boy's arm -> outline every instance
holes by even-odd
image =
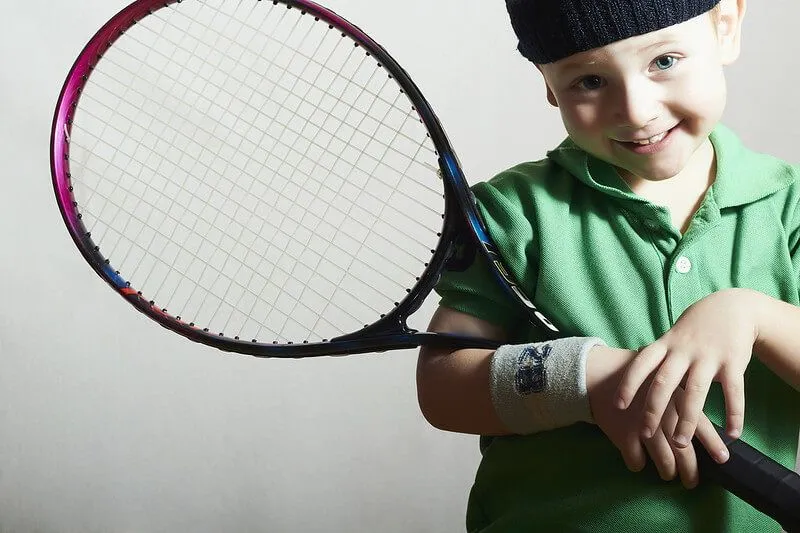
[[[506,435],[511,434],[504,426],[494,409],[489,388],[490,364],[494,350],[468,349],[453,351],[422,347],[417,366],[417,385],[419,405],[426,420],[435,427],[443,430],[480,435]],[[444,333],[458,333],[491,339],[503,342],[507,336],[500,327],[467,314],[439,306],[431,321],[428,330]]]
[[[463,349],[457,350],[421,348],[417,369],[418,400],[423,416],[436,428],[455,432],[493,436],[544,431],[582,421],[591,420],[586,388],[589,379],[581,386],[581,374],[585,374],[585,359],[598,341],[590,339],[564,339],[547,343],[542,352],[532,350],[530,362],[527,358],[521,363],[516,359],[534,344],[504,345],[496,351],[483,349]],[[503,328],[482,319],[445,307],[438,307],[428,329],[435,332],[460,334],[495,340],[501,345],[508,337]],[[531,389],[521,394],[516,388],[521,364],[527,372],[536,355],[541,355],[542,374],[548,376],[539,383],[526,372]],[[613,372],[619,365],[606,358],[601,358],[600,363],[591,366],[602,372]]]
[[[675,389],[682,385],[687,391],[681,403],[681,418],[674,433],[674,443],[679,446],[688,446],[704,404],[711,383],[716,380],[721,384],[725,400],[728,433],[735,438],[741,434],[745,414],[744,373],[753,354],[779,377],[800,391],[800,308],[751,289],[734,288],[718,291],[700,300],[688,308],[670,330],[655,342],[641,350],[628,369],[618,388],[619,407],[625,408],[642,387],[647,393],[644,415],[643,436],[647,437],[661,422],[662,414]],[[648,378],[652,378],[652,384],[643,385]]]
[[[800,391],[800,309],[796,306],[754,291],[749,291],[758,312],[757,337],[754,346],[754,354],[769,368],[784,381]]]
[[[490,367],[494,351],[469,349],[452,351],[421,348],[417,370],[418,401],[423,415],[434,427],[455,432],[494,436],[511,434],[496,412],[493,404],[490,383]],[[638,415],[632,412],[621,413],[613,405],[612,398],[620,378],[635,352],[596,345],[590,352],[586,370],[586,384],[595,421],[620,451],[629,469],[637,471],[644,467],[647,454],[652,458],[663,479],[668,480],[679,474],[686,487],[695,486],[698,478],[696,460],[692,449],[680,450],[671,449],[663,432],[645,443],[636,438]],[[488,322],[445,307],[440,307],[434,315],[429,327],[431,331],[466,334],[488,338],[502,342],[507,338],[503,329]],[[698,436],[709,450],[719,450],[713,455],[722,463],[726,458],[724,445],[708,420],[704,419],[698,429]]]

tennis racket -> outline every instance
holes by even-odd
[[[331,11],[306,0],[138,0],[121,11],[95,34],[72,67],[58,99],[51,136],[52,175],[58,204],[72,239],[95,272],[140,312],[177,334],[223,350],[263,357],[308,357],[373,352],[421,346],[495,348],[495,342],[463,336],[420,332],[409,327],[406,320],[419,309],[461,243],[473,245],[502,286],[549,338],[559,332],[511,279],[482,222],[455,153],[430,106],[405,71],[369,36]],[[800,480],[791,472],[738,441],[728,443],[734,459],[719,469],[721,483],[790,527],[800,523]]]

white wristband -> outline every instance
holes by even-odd
[[[580,421],[593,422],[586,387],[586,361],[589,350],[595,346],[605,344],[601,339],[594,337],[572,337],[539,343],[520,345],[505,345],[498,348],[492,357],[490,368],[490,385],[492,400],[496,413],[509,430],[518,434],[529,434],[567,426]]]

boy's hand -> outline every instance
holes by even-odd
[[[628,367],[617,391],[617,407],[628,410],[638,391],[643,388],[648,391],[644,406],[644,420],[641,434],[644,439],[652,435],[660,426],[676,390],[682,386],[685,392],[676,404],[679,417],[672,440],[675,447],[684,448],[688,446],[703,415],[702,410],[711,383],[716,380],[721,384],[725,400],[727,433],[735,439],[741,435],[745,413],[744,376],[758,332],[753,313],[752,291],[739,289],[727,289],[712,294],[690,306],[671,329],[652,344],[642,349]],[[709,449],[714,457],[716,451]]]
[[[633,351],[597,346],[590,353],[587,362],[587,388],[593,417],[599,427],[620,451],[627,466],[631,471],[640,471],[645,465],[648,456],[652,459],[662,479],[671,481],[677,474],[686,488],[693,488],[699,481],[697,461],[693,447],[679,448],[671,444],[670,437],[679,418],[672,402],[668,406],[652,438],[642,440],[640,429],[640,410],[644,404],[644,394],[637,395],[633,403],[634,409],[619,411],[614,404],[615,394],[627,366],[637,354]],[[727,449],[708,419],[702,416],[696,434],[706,448],[718,450],[713,456],[719,462],[727,461]],[[676,398],[682,394],[682,389],[677,389]]]

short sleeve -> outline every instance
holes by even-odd
[[[449,269],[445,271],[435,289],[441,297],[439,305],[465,313],[499,326],[510,332],[518,326],[521,316],[516,304],[510,299],[488,268],[483,258],[472,250],[470,265],[463,269]]]
[[[538,267],[538,247],[534,227],[532,203],[532,185],[536,164],[524,164],[504,172],[488,182],[477,184],[473,189],[480,213],[493,240],[507,268],[526,294],[533,295]],[[436,289],[441,298],[440,305],[468,314],[500,326],[510,333],[523,329],[529,331],[527,315],[509,295],[488,267],[483,256],[466,247],[467,252],[446,271]]]
[[[783,216],[787,240],[787,244],[794,274],[799,286],[800,286],[800,188],[796,186],[790,188],[787,194],[788,198],[784,205],[784,211]],[[797,174],[800,175],[800,167],[795,167]]]

